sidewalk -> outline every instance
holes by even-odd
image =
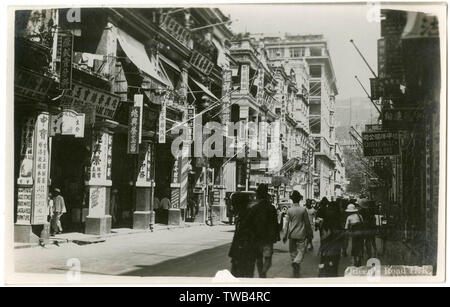
[[[168,230],[172,229],[192,227],[205,225],[204,223],[194,222],[186,222],[181,225],[175,225],[157,224],[153,225],[153,230],[143,230],[127,228],[117,228],[111,229],[110,233],[102,236],[96,235],[91,235],[78,232],[74,232],[58,234],[50,237],[49,241],[46,245],[59,245],[67,243],[74,243],[80,245],[90,244],[97,243],[105,242],[107,238],[124,235],[143,233],[149,233],[164,230]],[[38,247],[41,246],[37,243],[14,243],[14,249],[29,248]],[[222,223],[218,223],[214,226],[226,225]]]

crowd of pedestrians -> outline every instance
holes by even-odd
[[[348,257],[348,249],[351,248],[350,253],[354,266],[364,265],[363,261],[377,256],[376,236],[379,232],[380,223],[377,222],[379,207],[372,200],[341,199],[330,201],[325,197],[319,202],[308,199],[303,203],[303,197],[297,190],[291,193],[292,206],[283,214],[280,222],[276,207],[271,203],[267,185],[261,183],[256,190],[256,201],[252,201],[250,194],[239,195],[240,199],[234,199],[234,208],[236,229],[229,253],[232,263],[232,274],[237,277],[254,277],[255,265],[260,278],[266,278],[272,263],[273,245],[281,239],[283,243],[287,243],[292,267],[292,276],[296,278],[301,277],[301,266],[306,253],[313,251],[313,239],[315,234],[320,244],[316,254],[320,259],[317,277],[338,277],[339,265],[342,257]]]

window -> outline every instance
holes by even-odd
[[[280,48],[275,48],[267,50],[269,51],[269,58],[285,57],[284,56],[284,49]]]
[[[319,65],[311,65],[310,68],[310,76],[313,78],[320,78],[321,76],[322,67]]]
[[[319,104],[315,104],[317,105],[311,105],[310,108],[310,115],[321,115],[321,105]]]
[[[313,56],[322,56],[322,48],[320,47],[310,47],[310,55]]]
[[[292,58],[296,58],[305,56],[305,49],[303,48],[298,47],[294,47],[289,49],[290,53],[290,57]]]

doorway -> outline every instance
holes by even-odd
[[[86,185],[86,179],[87,169],[90,163],[90,148],[86,144],[86,139],[82,138],[75,138],[71,136],[56,136],[52,138],[51,161],[50,177],[51,181],[50,193],[56,188],[60,189],[65,202],[67,212],[61,218],[63,232],[82,232],[84,229],[83,225],[85,216],[88,210],[88,203],[89,191]]]

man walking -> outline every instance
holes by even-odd
[[[257,189],[256,193],[257,203],[252,209],[253,213],[255,217],[254,221],[255,225],[255,235],[257,250],[256,264],[260,278],[267,278],[267,273],[272,264],[273,246],[274,243],[280,240],[278,226],[277,210],[271,203],[269,194],[268,193],[268,186],[265,184],[260,184]]]
[[[291,258],[293,271],[293,276],[297,278],[300,277],[300,266],[303,260],[306,250],[307,242],[313,235],[312,229],[309,220],[308,213],[304,207],[300,206],[300,201],[304,198],[296,189],[291,196],[293,203],[292,207],[287,212],[287,221],[286,230],[283,239],[284,244],[289,238],[289,250]]]
[[[61,192],[59,188],[55,188],[53,193],[55,196],[53,200],[53,216],[51,226],[52,231],[52,235],[62,233],[63,230],[62,225],[60,220],[63,214],[66,213],[66,208],[64,199],[61,194]]]

